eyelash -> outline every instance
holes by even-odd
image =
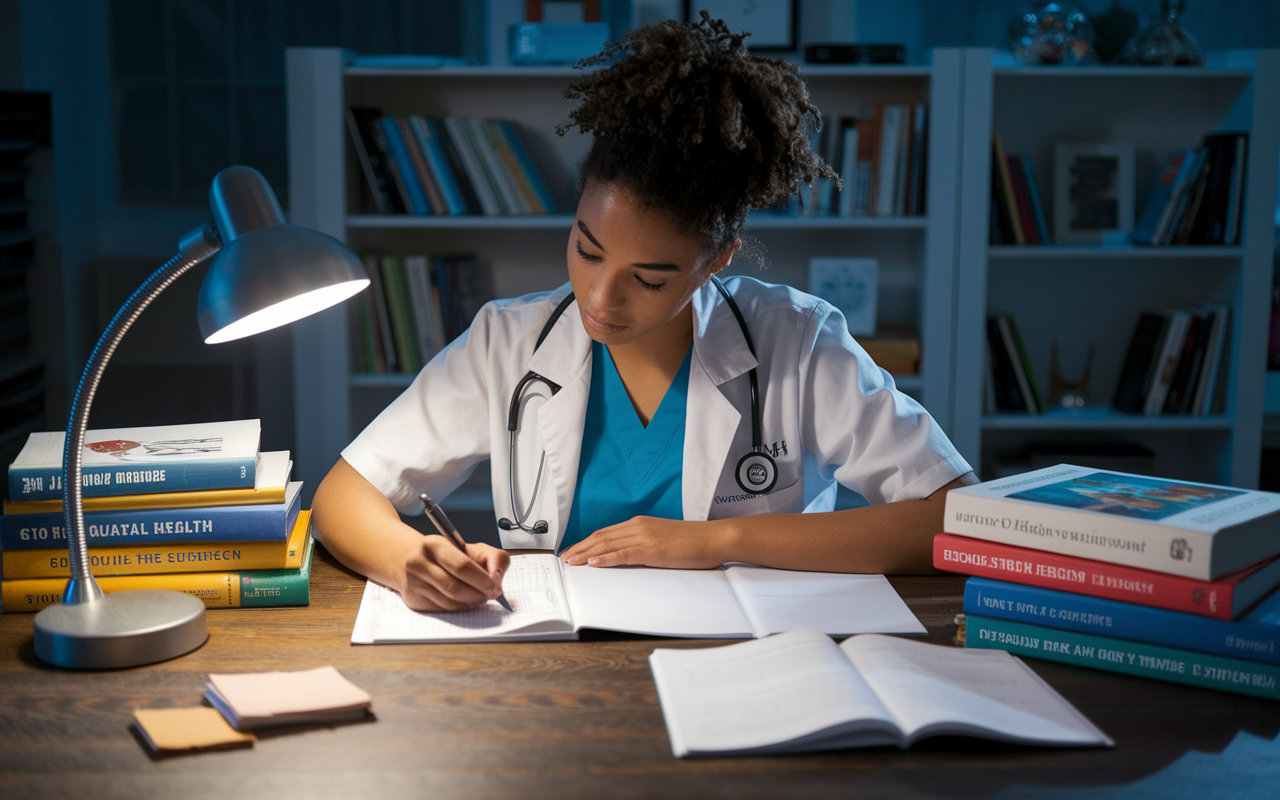
[[[575,246],[578,256],[584,260],[591,263],[597,263],[603,261],[602,257],[598,255],[588,253],[582,249],[581,241],[576,241]],[[638,275],[635,275],[636,279],[643,288],[650,291],[659,291],[666,284],[655,284],[647,282]]]

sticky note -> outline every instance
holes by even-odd
[[[205,707],[154,709],[135,709],[134,715],[137,726],[153,750],[160,753],[252,746],[255,739],[253,735],[239,732],[233,729],[216,709]]]

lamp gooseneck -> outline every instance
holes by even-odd
[[[83,512],[82,455],[90,407],[107,363],[125,334],[140,314],[163,290],[184,273],[217,253],[221,247],[218,229],[206,223],[180,239],[179,253],[154,272],[131,296],[117,312],[103,333],[88,360],[74,398],[68,423],[63,455],[64,511],[71,572],[71,578],[64,592],[63,602],[69,605],[90,602],[102,598],[103,592],[91,574]]]

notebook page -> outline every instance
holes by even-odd
[[[792,742],[839,727],[847,734],[858,720],[868,729],[868,743],[897,743],[899,736],[888,711],[827,636],[813,631],[796,631],[759,640],[715,648],[691,650],[656,649],[649,659],[675,756],[763,749]],[[822,749],[816,741],[811,749]]]
[[[367,625],[370,643],[383,643],[468,640],[510,635],[562,632],[571,633],[571,624],[556,556],[550,555],[519,555],[512,558],[510,567],[503,579],[504,594],[514,609],[509,613],[493,600],[478,608],[460,612],[420,612],[409,609],[397,592],[368,580],[358,617],[357,634],[362,622]]]
[[[840,647],[898,721],[909,738],[933,726],[966,733],[989,731],[1002,739],[1053,744],[1112,744],[1111,740],[1019,660],[1005,651],[964,649],[909,641],[881,635],[868,635],[847,639]]]
[[[882,633],[926,635],[926,630],[883,575],[865,575],[781,570],[745,565],[735,565],[725,569],[729,582],[758,637],[796,629],[817,630],[837,637],[864,633]]]
[[[751,628],[721,570],[682,570],[635,567],[604,568],[561,565],[575,629],[588,628],[666,636],[721,638],[750,638]]]

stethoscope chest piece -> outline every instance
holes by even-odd
[[[777,464],[771,456],[761,451],[752,451],[743,456],[738,462],[735,473],[738,485],[746,492],[754,494],[764,494],[772,490],[777,481]]]

